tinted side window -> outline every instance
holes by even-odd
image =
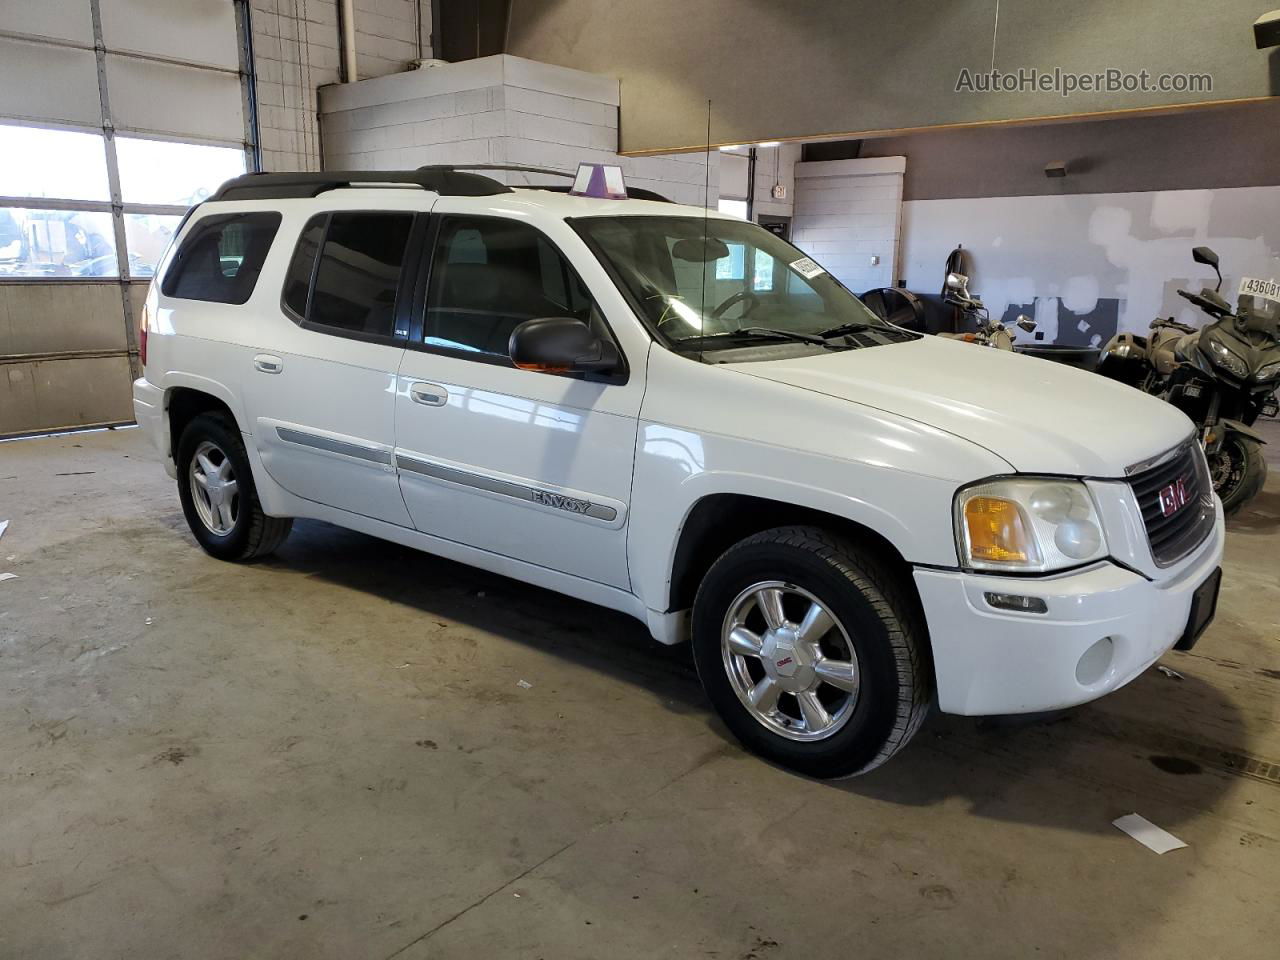
[[[305,319],[313,270],[328,218],[328,214],[318,214],[309,220],[302,231],[286,274],[283,295],[283,303],[299,319]]]
[[[411,213],[388,213],[345,212],[330,214],[305,318],[309,322],[359,334],[390,337],[393,333],[397,289],[413,218]]]
[[[262,212],[208,216],[198,221],[182,243],[164,279],[162,290],[165,295],[178,298],[243,305],[251,296],[264,262],[282,218],[277,212]]]
[[[543,317],[572,317],[603,327],[591,296],[574,271],[546,237],[527,224],[499,219],[448,217],[442,221],[433,261],[424,334],[427,345],[506,359],[511,332],[523,321]]]

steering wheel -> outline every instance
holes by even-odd
[[[743,312],[744,319],[761,303],[760,299],[754,292],[743,290],[731,295],[714,308],[710,315],[711,320],[717,320],[734,305],[741,301],[747,300],[751,303]]]

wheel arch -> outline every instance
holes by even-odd
[[[241,420],[236,413],[234,396],[219,383],[201,378],[192,378],[192,382],[184,381],[167,384],[164,397],[164,406],[168,429],[169,448],[167,454],[170,459],[176,458],[178,444],[184,429],[195,417],[204,413],[215,412],[225,414],[238,429],[242,430]]]
[[[691,608],[699,584],[708,569],[730,546],[756,533],[777,527],[803,525],[821,528],[851,541],[883,562],[901,579],[908,594],[919,604],[911,566],[897,546],[882,533],[859,521],[814,507],[759,496],[736,493],[710,493],[694,502],[684,518],[674,550],[665,598],[668,612]]]

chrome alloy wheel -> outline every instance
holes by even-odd
[[[199,444],[189,465],[190,491],[195,509],[203,525],[212,533],[218,536],[225,536],[231,533],[236,523],[239,505],[238,486],[232,463],[223,450],[206,439]]]
[[[856,652],[846,630],[827,606],[806,590],[778,580],[749,585],[731,604],[722,627],[722,660],[736,694],[753,717],[770,731],[795,741],[816,741],[832,736],[846,724],[856,704],[860,687],[860,674]]]

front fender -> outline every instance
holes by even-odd
[[[1255,440],[1260,443],[1264,444],[1268,442],[1259,432],[1239,421],[1235,420],[1223,419],[1221,423],[1225,430],[1237,433]]]
[[[700,434],[665,425],[641,424],[629,536],[632,588],[651,610],[667,610],[671,587],[671,578],[681,534],[696,505],[706,497],[719,494],[737,494],[802,507],[850,520],[869,528],[889,542],[909,562],[953,567],[957,562],[952,524],[952,500],[957,482],[791,449],[769,448],[757,442],[711,434]]]

